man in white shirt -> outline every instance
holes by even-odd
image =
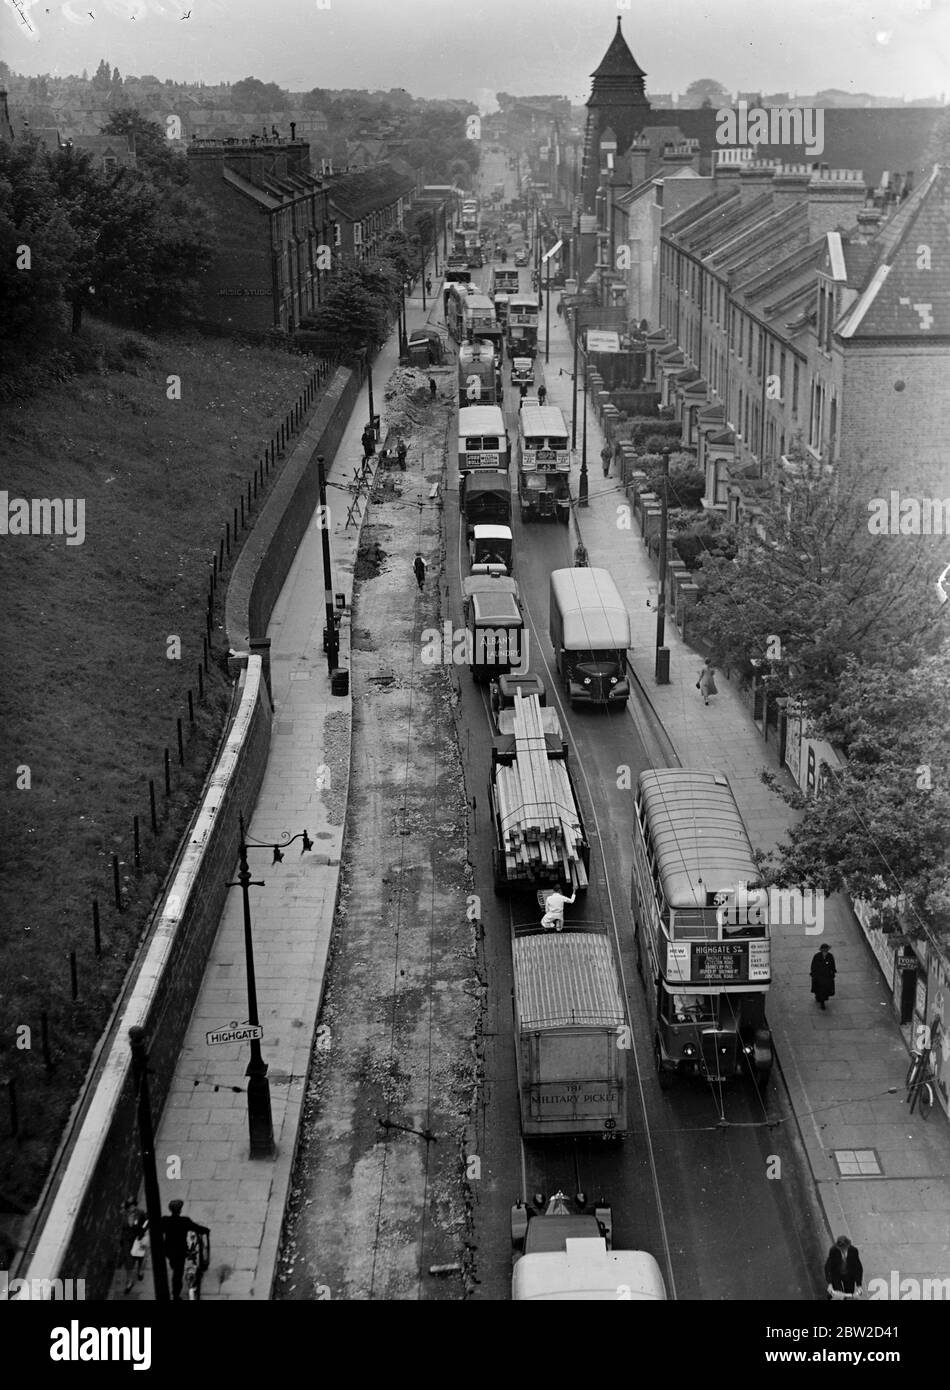
[[[541,920],[541,924],[544,930],[549,930],[553,928],[558,931],[563,930],[563,911],[565,905],[574,903],[576,898],[576,890],[569,898],[556,891],[548,895],[545,901],[546,910]]]

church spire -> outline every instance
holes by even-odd
[[[642,90],[642,80],[646,75],[636,62],[622,34],[620,17],[618,17],[615,35],[599,66],[591,75],[595,81],[599,78],[640,79],[640,86]]]

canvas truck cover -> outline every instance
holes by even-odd
[[[609,936],[601,933],[572,932],[533,934],[514,938],[513,949],[517,1025],[522,1032],[551,1031],[573,1027],[615,1029],[625,1024],[625,1013]]]
[[[550,601],[552,617],[556,606],[561,615],[563,648],[569,651],[627,650],[632,646],[629,615],[613,580],[606,570],[595,568],[575,568],[552,571]]]
[[[514,1301],[532,1300],[615,1301],[619,1298],[635,1301],[660,1301],[666,1299],[665,1285],[657,1261],[646,1252],[607,1250],[604,1239],[585,1237],[565,1240],[563,1251],[523,1255],[515,1264],[512,1277],[512,1296]]]

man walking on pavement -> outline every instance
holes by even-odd
[[[434,378],[430,377],[429,380],[430,400],[434,402],[437,392],[437,384]]]
[[[427,564],[421,553],[417,552],[413,563],[413,567],[419,590],[423,590],[427,571]]]
[[[823,944],[812,959],[810,968],[811,982],[811,992],[816,996],[816,1001],[821,1009],[825,1010],[825,1000],[835,995],[836,962],[828,944]]]
[[[545,387],[542,383],[538,388],[537,392],[539,404],[544,407],[547,392]]]
[[[860,1297],[863,1284],[863,1267],[857,1249],[846,1236],[838,1236],[827,1257],[824,1270],[827,1287],[827,1298],[832,1301],[837,1294],[839,1298],[845,1296]]]
[[[609,444],[605,443],[600,452],[603,468],[603,475],[606,479],[609,475],[612,454]]]
[[[172,1285],[171,1296],[172,1300],[179,1300],[183,1282],[184,1267],[187,1251],[187,1234],[192,1231],[199,1235],[210,1235],[209,1228],[195,1223],[189,1218],[182,1216],[183,1203],[179,1198],[168,1203],[171,1215],[162,1217],[162,1232],[164,1252],[172,1273]]]
[[[362,434],[362,442],[364,453],[364,461],[369,459],[375,452],[376,443],[375,434],[371,425],[367,425]]]

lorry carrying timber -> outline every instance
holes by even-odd
[[[494,889],[500,896],[515,890],[565,889],[568,894],[587,889],[590,860],[590,849],[562,737],[544,733],[538,695],[523,697],[515,691],[514,702],[513,734],[494,738],[488,795],[496,841],[492,852]]]
[[[610,573],[603,569],[585,567],[555,570],[551,574],[549,613],[549,632],[555,656],[555,664],[572,708],[585,704],[606,708],[626,704],[630,694],[627,661],[631,640],[629,615]]]
[[[515,930],[513,945],[513,1002],[516,1055],[522,1131],[525,1137],[556,1137],[590,1134],[610,1138],[623,1137],[627,1126],[627,1059],[631,1037],[610,936],[606,931],[566,924],[562,931],[547,931],[539,926]]]
[[[574,1210],[564,1192],[556,1192],[546,1204],[539,1193],[533,1205],[519,1202],[511,1208],[511,1236],[513,1257],[512,1300],[642,1301],[666,1299],[665,1285],[657,1261],[647,1252],[614,1250],[612,1211],[603,1200],[591,1211],[579,1196]]]

